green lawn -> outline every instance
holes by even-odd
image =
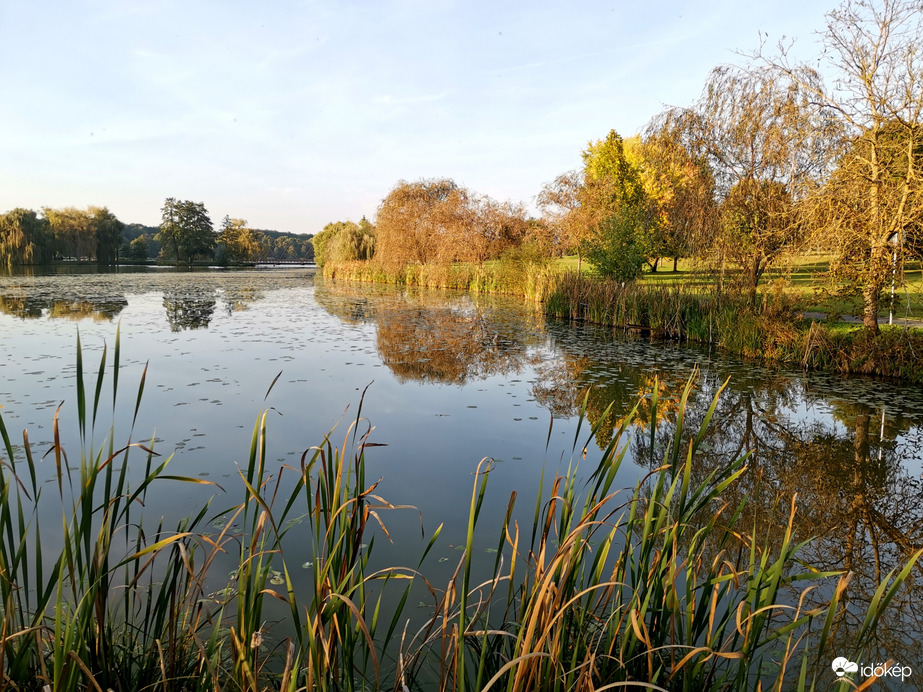
[[[832,284],[826,277],[832,255],[812,253],[791,259],[787,267],[778,267],[771,270],[761,279],[761,291],[774,284],[781,285],[800,311],[860,316],[862,311],[862,297]],[[894,317],[923,320],[923,264],[919,260],[904,264],[903,284],[899,280],[895,290]],[[678,264],[678,271],[672,272],[672,259],[664,259],[656,272],[650,272],[647,266],[641,279],[643,283],[658,285],[677,283],[692,285],[711,282],[706,274],[698,268],[691,259],[682,259]],[[559,258],[555,264],[563,270],[577,271],[578,260],[575,255]],[[879,316],[886,320],[889,314],[890,292],[889,287],[884,293]],[[584,259],[580,272],[587,276],[595,276],[595,269]]]

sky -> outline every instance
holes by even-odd
[[[0,213],[16,208],[107,206],[123,222],[158,225],[165,197],[204,202],[216,226],[225,215],[248,220],[249,227],[316,234],[328,221],[374,219],[378,205],[399,180],[446,177],[479,194],[526,204],[531,210],[542,185],[581,164],[581,150],[613,129],[630,137],[666,107],[692,105],[714,66],[745,61],[738,52],[756,49],[762,31],[772,44],[786,36],[797,38],[796,51],[806,57],[818,55],[817,36],[836,0],[776,0],[759,4],[733,0],[664,1],[529,0],[300,0],[0,0]]]

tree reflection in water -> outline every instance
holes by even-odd
[[[383,292],[335,284],[325,284],[316,286],[315,298],[325,309],[350,323],[374,322],[377,328],[376,346],[383,362],[400,381],[418,381],[460,385],[468,381],[517,372],[526,364],[534,361],[530,349],[544,342],[538,319],[531,322],[509,319],[491,309],[491,298],[472,296],[441,300],[432,293],[410,290],[396,296],[394,289]]]
[[[792,497],[796,497],[795,535],[800,540],[815,538],[800,551],[808,570],[852,572],[852,579],[846,595],[848,605],[832,629],[834,649],[849,653],[877,588],[891,570],[899,569],[913,552],[923,547],[923,481],[907,471],[912,462],[920,462],[920,446],[910,441],[921,430],[899,412],[859,402],[828,401],[826,397],[782,376],[757,380],[733,379],[719,400],[712,424],[692,472],[694,482],[703,480],[712,470],[747,452],[748,472],[724,494],[729,508],[741,511],[758,544],[779,545],[783,537],[787,513]],[[875,631],[875,650],[864,653],[878,663],[891,659],[923,672],[923,658],[919,651],[919,634],[923,629],[921,604],[923,573],[920,564],[896,596]],[[702,378],[690,409],[684,450],[720,384],[716,378]],[[651,449],[648,436],[638,435],[635,444],[635,457],[658,465],[671,441],[666,433],[676,421],[666,420]],[[809,421],[797,412],[799,402],[831,412],[828,421],[818,417]],[[820,590],[809,593],[806,606],[821,605],[831,593]]]
[[[265,294],[255,285],[251,283],[226,286],[220,291],[221,298],[227,315],[230,316],[235,312],[239,312],[247,309],[251,304],[264,298]]]
[[[169,288],[164,291],[163,303],[171,331],[176,332],[195,329],[207,328],[212,319],[216,306],[215,289],[191,285],[184,289]]]
[[[66,296],[54,297],[41,295],[9,294],[0,296],[0,312],[24,319],[35,319],[46,317],[53,319],[64,318],[74,320],[91,319],[95,321],[112,321],[129,304],[125,296],[73,297]]]
[[[383,361],[398,378],[461,384],[471,379],[515,372],[527,365],[536,373],[531,394],[556,417],[575,417],[583,406],[589,423],[595,426],[598,446],[605,447],[640,397],[644,395],[632,424],[632,452],[637,463],[655,468],[663,463],[675,427],[681,390],[696,362],[705,364],[691,393],[681,450],[685,450],[729,373],[733,374],[718,403],[691,473],[693,486],[733,459],[748,453],[748,471],[724,495],[726,515],[739,511],[752,533],[734,536],[736,553],[716,545],[713,558],[734,561],[749,551],[751,538],[757,546],[777,547],[783,539],[793,496],[796,500],[795,539],[817,538],[803,547],[801,570],[853,572],[846,596],[848,607],[830,634],[844,655],[851,655],[855,635],[882,579],[923,545],[923,481],[906,470],[921,459],[921,425],[896,404],[877,405],[873,381],[808,378],[712,359],[702,352],[614,340],[610,331],[585,329],[575,338],[573,329],[534,317],[517,323],[473,297],[424,296],[419,292],[324,284],[317,287],[315,299],[330,312],[349,322],[371,322],[377,325],[377,345]],[[864,653],[875,663],[893,659],[923,674],[923,657],[917,652],[923,617],[920,601],[923,570],[918,565],[877,628],[876,650]],[[830,590],[808,592],[805,608],[828,600],[837,579],[830,579]],[[713,522],[718,507],[700,520]]]

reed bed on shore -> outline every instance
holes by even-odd
[[[558,273],[548,261],[512,255],[481,264],[467,263],[437,264],[413,264],[389,266],[374,262],[346,262],[324,264],[323,276],[333,279],[446,289],[464,290],[479,293],[491,293],[521,296],[538,303],[544,302],[555,286]]]
[[[738,294],[723,293],[701,286],[693,287],[680,284],[663,286],[599,280],[566,273],[558,276],[545,302],[546,312],[553,317],[610,326],[618,330],[635,331],[662,338],[714,345],[732,354],[774,363],[811,369],[893,377],[914,383],[923,383],[923,335],[918,330],[883,326],[879,337],[871,339],[862,326],[802,320],[783,293],[768,294],[755,306]]]
[[[246,467],[240,469],[241,501],[222,511],[206,505],[169,528],[143,511],[155,484],[209,482],[171,475],[151,445],[131,441],[145,376],[133,397],[134,415],[130,430],[97,433],[98,414],[106,402],[107,352],[103,354],[89,398],[78,340],[76,404],[81,451],[71,464],[60,440],[56,413],[54,443],[45,456],[55,461],[54,483],[41,483],[28,436],[15,446],[0,417],[4,456],[0,465],[1,688],[22,690],[509,690],[810,690],[831,685],[829,642],[848,600],[849,574],[816,571],[798,560],[804,542],[793,535],[794,500],[773,541],[754,534],[741,520],[741,507],[727,505],[723,493],[745,474],[746,455],[720,468],[699,468],[699,450],[716,409],[716,397],[697,430],[684,428],[693,377],[682,392],[672,431],[650,430],[642,434],[666,435],[663,457],[646,460],[652,471],[632,488],[615,488],[615,477],[626,456],[637,408],[626,416],[595,468],[582,471],[579,465],[592,432],[578,425],[569,466],[551,477],[535,479],[539,489],[527,505],[532,523],[517,520],[518,493],[499,500],[490,496],[491,459],[480,461],[472,488],[465,549],[448,583],[426,579],[427,559],[440,530],[422,543],[417,565],[371,569],[375,540],[401,539],[388,533],[385,512],[396,510],[365,476],[365,455],[376,446],[360,406],[337,447],[330,436],[302,454],[298,465],[268,468],[270,437],[266,410],[256,418]],[[884,577],[850,652],[835,651],[858,661],[881,616],[921,555],[916,553]],[[483,503],[501,501],[508,507],[489,558],[476,542]],[[296,569],[286,559],[287,545],[311,545],[311,571]],[[112,412],[117,409],[120,344],[116,336],[111,379]],[[429,610],[411,615],[407,599],[413,588],[428,594]],[[807,609],[805,595],[818,585],[828,588],[827,604]],[[214,566],[229,555],[237,565],[230,579]],[[207,527],[217,514],[226,520],[218,534]],[[60,508],[60,521],[47,519],[48,506]],[[849,690],[861,681],[843,679],[836,689]]]

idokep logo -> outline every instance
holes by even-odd
[[[833,660],[832,665],[833,670],[839,678],[849,673],[853,673],[858,672],[859,668],[858,664],[849,660],[844,657],[838,657]]]
[[[912,675],[912,668],[908,666],[902,666],[896,663],[889,666],[881,663],[874,665],[861,665],[855,662],[850,661],[844,657],[837,657],[832,662],[831,667],[838,677],[843,677],[850,674],[859,673],[860,677],[867,678],[877,677],[880,678],[899,678],[902,682]]]

